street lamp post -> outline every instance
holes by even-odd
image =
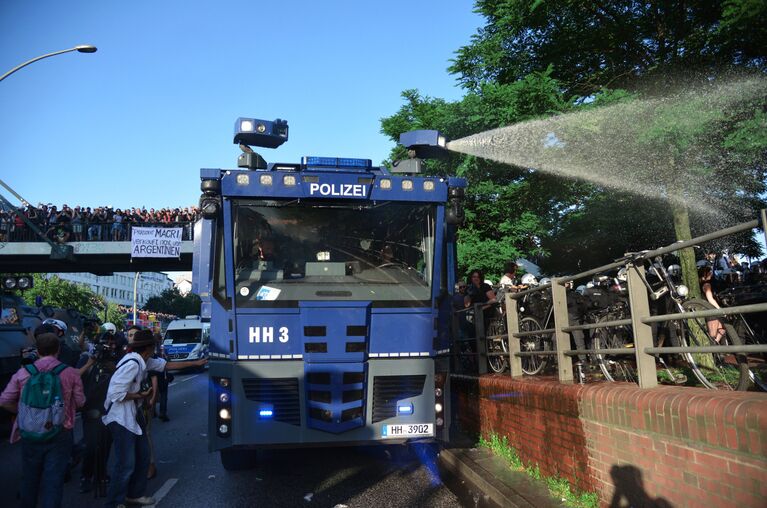
[[[1,81],[22,68],[35,62],[42,59],[70,52],[93,53],[97,51],[97,47],[90,45],[78,45],[78,46],[64,50],[54,52],[39,56],[23,63],[17,66],[4,74],[0,78]]]
[[[134,277],[133,296],[133,325],[136,325],[137,311],[137,291],[138,283],[141,273],[142,272],[136,272]]]

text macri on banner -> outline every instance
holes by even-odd
[[[131,257],[180,257],[182,240],[182,228],[140,227],[133,227],[131,230]]]

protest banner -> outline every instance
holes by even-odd
[[[182,228],[144,227],[131,227],[131,258],[149,257],[153,258],[180,257],[182,241]]]

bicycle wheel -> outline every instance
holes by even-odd
[[[551,339],[550,334],[537,334],[520,338],[520,349],[522,352],[543,351],[550,350]],[[522,356],[521,358],[522,370],[525,374],[531,375],[535,375],[541,372],[546,366],[548,359],[545,355]],[[528,315],[520,320],[520,332],[533,332],[542,330],[542,327],[537,319]]]
[[[638,382],[635,355],[615,355],[595,354],[600,369],[608,381]],[[594,349],[627,349],[634,350],[634,342],[630,327],[622,326],[618,327],[600,328],[594,330]],[[609,321],[623,318],[623,316],[608,315],[598,318],[597,322]]]
[[[493,356],[488,356],[488,365],[492,372],[501,373],[507,369],[508,365],[507,356],[495,355]],[[501,318],[491,319],[486,332],[487,337],[502,335],[506,333],[505,321]],[[504,338],[498,338],[490,339],[487,339],[487,349],[488,353],[508,353]]]
[[[746,390],[750,384],[748,362],[744,354],[724,353],[686,353],[682,355],[688,363],[697,379],[706,387],[710,389],[739,390]],[[706,318],[689,318],[681,321],[679,340],[682,346],[742,345],[742,341],[731,324],[722,322],[725,333],[718,342],[709,334]],[[710,310],[715,307],[705,301],[696,299],[683,302],[683,309],[687,312]]]

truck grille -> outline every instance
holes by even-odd
[[[317,365],[306,364],[307,417],[307,427],[338,434],[364,425],[365,385],[365,373],[363,364]]]
[[[244,378],[242,382],[245,396],[248,400],[271,406],[273,410],[273,420],[293,425],[300,426],[301,422],[298,378]]]
[[[396,416],[396,406],[398,401],[420,395],[423,393],[426,375],[406,375],[404,376],[376,376],[374,380],[372,408],[372,423],[376,423]]]

